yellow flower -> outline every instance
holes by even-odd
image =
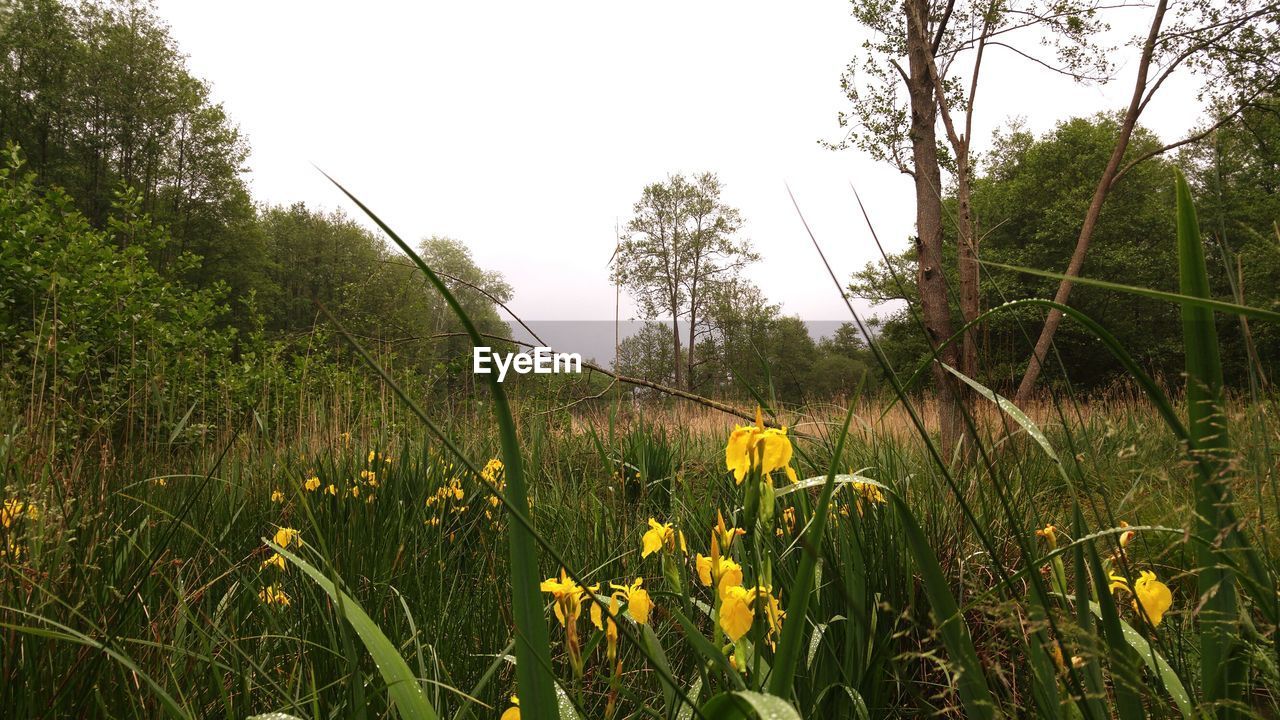
[[[581,613],[581,602],[585,589],[568,577],[566,571],[562,569],[559,580],[553,577],[542,582],[540,586],[541,591],[553,595],[555,602],[553,609],[555,614],[561,625],[567,628],[576,625]]]
[[[788,507],[784,509],[782,516],[783,523],[786,528],[787,534],[794,534],[796,522],[796,515],[794,507]],[[778,535],[782,536],[782,528],[778,528]]]
[[[335,496],[338,494],[337,486],[331,483],[325,487],[324,493]]]
[[[510,699],[511,705],[501,716],[500,720],[520,720],[521,716],[518,697],[516,695],[512,695]]]
[[[274,489],[271,496],[271,501],[274,503],[282,503],[284,500],[284,496],[283,492],[278,489]]]
[[[157,477],[154,481],[158,486],[163,487],[167,487],[167,478],[163,477]]]
[[[296,545],[303,545],[300,536],[300,532],[295,529],[286,527],[281,527],[276,532],[273,539],[275,544],[283,548],[287,548],[290,544],[296,540]]]
[[[259,592],[259,598],[267,605],[276,604],[283,606],[288,606],[292,603],[289,596],[281,590],[277,589],[274,585],[269,585]]]
[[[1121,548],[1126,548],[1132,541],[1136,535],[1136,532],[1132,530],[1127,530],[1120,534],[1119,541]],[[1129,523],[1123,520],[1118,524],[1122,528],[1126,528],[1130,527]]]
[[[1132,605],[1136,611],[1144,613],[1152,626],[1157,626],[1161,623],[1164,613],[1172,606],[1172,597],[1171,590],[1157,578],[1154,572],[1143,570],[1131,589],[1125,577],[1112,574],[1110,588],[1113,592],[1122,590],[1133,593]]]
[[[22,545],[11,539],[7,539],[4,546],[0,547],[0,558],[4,558],[8,557],[11,561],[16,562],[20,561],[24,550]]]
[[[1056,549],[1058,546],[1057,529],[1055,525],[1050,524],[1041,529],[1036,530],[1036,536],[1044,538],[1050,550]]]
[[[498,485],[502,482],[505,469],[504,465],[500,459],[496,458],[492,458],[486,464],[481,473],[481,478],[492,485]]]
[[[754,620],[754,592],[740,586],[730,586],[725,591],[719,613],[719,624],[729,638],[735,643],[743,637],[750,629]]]
[[[373,487],[378,487],[378,482],[376,472],[367,469],[360,472],[360,477]]]
[[[304,488],[309,492],[315,491],[320,487],[321,483],[320,479],[316,476],[312,476],[305,481]]]
[[[762,588],[757,588],[757,593],[767,597],[767,602],[765,605],[765,613],[768,624],[767,640],[773,645],[775,635],[780,633],[782,621],[786,617],[786,613],[782,610],[779,597],[773,596],[770,592],[770,588],[766,587]]]
[[[597,629],[606,630],[605,626],[600,602],[592,602],[590,609],[590,618],[592,623]],[[610,620],[609,618],[608,632],[616,638],[616,630],[612,618],[616,617],[619,607],[618,593],[614,593],[610,599],[609,610]],[[599,587],[594,585],[591,589],[593,591]]]
[[[359,497],[359,489],[360,491],[359,485],[352,485],[350,489],[350,493],[352,497]]]
[[[678,542],[680,550],[687,556],[687,547],[683,533],[674,529],[671,523],[659,523],[651,517],[648,522],[650,528],[644,535],[642,539],[642,557],[646,557],[655,552],[665,549],[674,553]]]
[[[727,527],[721,512],[717,509],[717,524],[715,529],[716,537],[723,552],[727,552],[735,539],[746,534],[745,530],[741,528],[731,527]]]
[[[714,558],[698,554],[695,560],[699,579],[705,587],[713,587],[713,580],[718,593],[722,598],[729,587],[742,584],[743,578],[743,573],[740,565],[727,557],[719,557],[718,564]]]
[[[759,459],[761,473],[767,474],[779,469],[784,469],[789,479],[793,482],[798,481],[794,469],[789,466],[792,456],[792,446],[786,432],[786,428],[765,428],[763,424],[762,413],[758,407],[756,425],[736,426],[731,434],[725,450],[726,468],[733,472],[735,481],[740,484],[746,475]]]
[[[375,450],[370,450],[367,459],[367,464],[371,464],[376,460],[377,454]]]
[[[856,508],[860,517],[863,512],[863,505],[864,501],[871,504],[886,504],[886,499],[880,488],[874,484],[860,481],[856,481],[851,485],[857,496],[856,501]]]
[[[642,588],[643,578],[637,577],[630,586],[611,585],[612,588],[618,591],[615,596],[624,598],[628,605],[628,612],[636,623],[643,625],[648,624],[653,605],[652,600],[647,590]]]
[[[39,518],[39,513],[38,509],[35,505],[21,501],[15,498],[6,499],[0,510],[0,524],[5,528],[10,528],[12,524],[24,516],[33,520]]]
[[[274,566],[281,570],[285,570],[286,567],[285,558],[278,553],[273,553],[272,556],[262,562],[260,568],[266,568],[269,566]]]

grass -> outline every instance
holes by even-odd
[[[445,512],[438,526],[426,500],[451,477],[436,445],[421,437],[384,438],[373,432],[350,437],[310,427],[305,434],[312,453],[242,435],[198,500],[201,511],[181,525],[134,599],[132,619],[113,627],[114,643],[139,671],[114,661],[100,663],[94,675],[67,672],[90,661],[84,645],[18,630],[62,624],[99,639],[133,568],[156,547],[164,528],[203,475],[158,478],[213,465],[217,447],[178,457],[163,452],[67,477],[11,447],[3,459],[6,497],[26,497],[42,509],[38,518],[13,524],[27,552],[17,563],[5,560],[2,698],[12,718],[84,713],[147,717],[162,713],[161,697],[147,688],[147,676],[196,716],[242,717],[275,709],[311,718],[315,707],[344,716],[380,715],[387,701],[374,667],[358,652],[327,595],[298,571],[259,567],[270,551],[261,542],[280,526],[295,527],[400,650],[442,714],[454,713],[513,635],[501,522],[485,518],[486,499],[468,485],[464,513]],[[640,539],[650,515],[675,522],[703,554],[716,507],[727,508],[735,489],[720,470],[728,424],[691,432],[667,421],[669,409],[601,436],[602,454],[590,429],[553,431],[536,414],[524,420],[522,435],[542,437],[538,458],[528,463],[536,527],[594,582],[646,577],[660,609],[667,603],[654,561],[639,558]],[[941,709],[956,703],[941,647],[893,517],[878,505],[865,513],[856,533],[847,514],[835,522],[810,616],[828,624],[819,644],[802,652],[802,673],[816,686],[851,685],[878,717],[908,708]],[[901,488],[962,607],[991,680],[1005,697],[1026,699],[1020,662],[1012,656],[1020,630],[1003,597],[988,597],[994,564],[1018,568],[1012,533],[1071,521],[1054,467],[1034,446],[1018,444],[1001,457],[1019,527],[1007,527],[980,477],[964,484],[1002,555],[987,559],[917,445],[903,440],[894,421],[869,425],[850,437],[839,464]],[[1067,426],[1047,426],[1048,439],[1057,448],[1074,447],[1084,506],[1135,525],[1182,527],[1193,505],[1190,465],[1168,460],[1176,448],[1151,414],[1133,414],[1120,402],[1110,413],[1094,408]],[[1175,606],[1160,628],[1169,663],[1192,678],[1199,653],[1190,633],[1196,591],[1190,547],[1175,534],[1142,533],[1136,542],[1144,561],[1174,588]],[[618,462],[639,436],[671,449],[676,478],[669,510],[654,496],[637,498],[617,472]],[[1277,440],[1257,419],[1278,409],[1233,403],[1231,432],[1242,449],[1236,492],[1247,499],[1252,478],[1270,477],[1275,465],[1262,451]],[[662,693],[635,649],[621,648],[628,696],[618,702],[624,718]],[[476,458],[494,455],[498,444],[481,417],[458,417],[452,429]],[[681,650],[674,621],[654,623],[677,678],[695,673],[696,654]],[[586,717],[598,717],[605,701],[598,647],[589,662],[582,697]],[[511,664],[502,662],[478,695],[487,706],[498,706],[515,687]],[[813,425],[814,441],[798,441],[816,464],[800,463],[801,476],[816,476],[832,439]],[[374,459],[380,487],[348,496],[372,449],[393,460]],[[266,606],[257,595],[267,583],[281,587],[293,600],[289,607]],[[303,489],[312,474],[341,489],[337,497]],[[1276,504],[1251,505],[1259,526],[1274,524]],[[823,701],[833,713],[843,691],[831,690]],[[567,675],[556,635],[558,671]],[[1259,684],[1256,690],[1270,704],[1272,691]],[[271,502],[277,488],[286,501]]]
[[[0,548],[0,699],[9,717],[246,717],[274,711],[301,717],[491,717],[506,712],[518,691],[522,716],[530,718],[1036,716],[1065,718],[1264,717],[1280,714],[1275,522],[1280,509],[1275,396],[1229,397],[1222,391],[1212,313],[1189,195],[1180,192],[1180,235],[1187,391],[1170,393],[1133,366],[1115,392],[1088,398],[1052,393],[1015,413],[983,386],[969,422],[977,443],[967,464],[945,463],[929,432],[930,398],[902,393],[779,410],[789,435],[735,428],[729,417],[658,403],[621,412],[615,397],[551,413],[536,393],[511,398],[494,383],[482,404],[460,402],[439,417],[428,414],[353,341],[382,391],[362,403],[340,393],[310,399],[308,416],[270,430],[255,413],[189,444],[53,447],[15,430],[0,445],[5,511]],[[1125,364],[1127,356],[1104,329],[1075,314]]]

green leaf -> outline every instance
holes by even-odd
[[[328,577],[313,566],[282,547],[263,538],[266,544],[309,576],[332,600],[339,611],[351,625],[374,661],[387,687],[391,700],[400,716],[406,720],[436,720],[438,716],[426,697],[419,682],[393,644],[353,598],[338,588]]]
[[[689,618],[677,608],[671,606],[668,611],[681,627],[686,639],[696,652],[723,672],[729,679],[734,688],[738,690],[746,690],[746,685],[740,673],[730,665],[723,652],[706,639]]]
[[[700,713],[709,720],[801,720],[800,714],[782,698],[751,691],[741,690],[721,694],[714,697],[702,706]]]
[[[1123,638],[1137,653],[1152,673],[1158,675],[1170,697],[1178,708],[1181,715],[1189,720],[1194,714],[1190,696],[1176,672],[1163,656],[1134,628],[1121,618],[1119,624]],[[1101,618],[1101,610],[1098,603],[1089,601],[1089,607],[1093,614]]]
[[[939,632],[953,662],[958,666],[957,691],[969,718],[990,720],[996,716],[997,709],[967,627],[935,554],[915,520],[909,507],[895,491],[887,493],[898,514],[909,549],[922,576],[924,590],[934,614]]]
[[[1280,322],[1280,313],[1270,310],[1210,299],[1207,295],[1199,296],[1188,293],[1184,287],[1182,294],[1161,291],[1082,277],[1068,277],[1059,273],[987,261],[983,266],[996,267],[1021,273],[1060,280],[1069,280],[1075,284],[1098,287],[1160,300],[1174,302],[1186,307],[1212,311],[1216,311],[1273,322]]]
[[[1085,549],[1090,571],[1094,585],[1098,590],[1099,617],[1102,622],[1103,637],[1106,644],[1108,661],[1111,672],[1117,714],[1120,720],[1140,720],[1146,716],[1142,700],[1136,689],[1141,685],[1141,679],[1137,671],[1135,653],[1124,638],[1120,617],[1110,590],[1110,581],[1102,566],[1095,547],[1090,543]]]
[[[486,374],[499,436],[506,483],[503,502],[520,521],[508,523],[508,543],[512,606],[516,631],[517,678],[523,711],[533,718],[551,718],[559,711],[551,662],[549,636],[541,598],[537,539],[532,524],[528,499],[528,490],[513,416],[502,384],[498,382],[496,374]],[[372,211],[340,184],[328,178],[352,201],[405,253],[446,301],[475,346],[485,345],[470,318],[446,285],[418,254]]]
[[[1230,444],[1222,400],[1223,375],[1213,311],[1203,306],[1182,305],[1182,318],[1186,367],[1186,399],[1190,445],[1200,460],[1195,486],[1198,533],[1206,537],[1215,537],[1231,528],[1233,521],[1228,488]],[[1217,561],[1217,551],[1212,547],[1197,546],[1197,586],[1202,599],[1199,632],[1203,696],[1206,704],[1239,699],[1246,670],[1243,653],[1238,651],[1237,596],[1234,572]],[[1202,241],[1190,189],[1180,172],[1176,178],[1177,224],[1180,288],[1184,295],[1208,299],[1210,291]],[[1223,707],[1218,717],[1237,717],[1236,711]]]
[[[672,675],[665,651],[659,639],[649,624],[641,625],[641,634],[642,640],[652,659],[664,672],[659,678],[666,710],[665,716],[670,717],[676,705],[676,689],[664,678]]]
[[[1019,408],[1012,402],[996,393],[980,383],[946,364],[941,362],[942,367],[967,384],[982,396],[993,403],[1023,428],[1053,462],[1059,474],[1074,492],[1074,486],[1065,470],[1064,466],[1046,437],[1036,424]]]
[[[827,475],[803,479],[780,487],[775,489],[775,497],[779,498],[798,491],[825,485],[828,481]],[[858,473],[852,474],[838,474],[834,476],[834,484],[839,485],[863,483],[884,487],[878,481],[862,475]]]
[[[799,568],[792,583],[791,596],[786,609],[788,621],[784,625],[773,663],[774,671],[770,678],[768,689],[774,696],[794,697],[793,684],[796,670],[799,665],[804,632],[807,626],[808,604],[814,588],[814,579],[824,537],[829,508],[835,487],[835,480],[855,405],[851,402],[833,453],[827,477],[802,542],[803,552]]]

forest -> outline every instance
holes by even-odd
[[[191,64],[156,6],[142,0],[16,0],[0,4],[0,701],[5,717],[798,718],[1260,718],[1280,716],[1280,393],[1280,4],[1242,0],[1142,4],[1140,33],[1108,46],[1112,6],[1092,1],[846,0],[867,38],[830,82],[847,103],[821,142],[833,153],[867,156],[902,173],[915,189],[912,237],[881,237],[866,207],[857,210],[879,259],[853,271],[825,268],[850,315],[822,330],[756,282],[770,258],[748,237],[753,208],[733,206],[718,168],[673,167],[662,177],[639,177],[599,278],[634,303],[640,328],[574,374],[473,374],[473,346],[520,350],[544,344],[517,308],[531,292],[481,264],[465,236],[402,237],[336,176],[333,206],[266,203],[251,192],[252,139]],[[1119,84],[1128,106],[1088,109],[1039,133],[1013,114],[987,138],[973,129],[996,51],[1084,83]],[[1191,131],[1161,138],[1147,122],[1170,77],[1198,84]],[[795,245],[825,264],[824,245],[850,241],[811,234],[801,215]]]

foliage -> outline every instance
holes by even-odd
[[[646,185],[614,258],[613,279],[634,296],[647,320],[665,316],[672,320],[672,357],[676,359],[671,378],[677,387],[690,386],[698,334],[705,323],[707,311],[717,292],[733,281],[742,267],[758,258],[746,240],[735,237],[743,224],[739,212],[721,200],[722,186],[715,174],[704,173],[687,180],[683,175],[670,176],[666,182]],[[679,326],[683,321],[688,334],[683,354]]]
[[[987,171],[974,182],[973,207],[980,220],[981,261],[1039,269],[1065,267],[1081,214],[1089,202],[1088,183],[1106,161],[1117,121],[1107,116],[1068,120],[1040,139],[1015,126],[1001,134],[986,163]],[[1176,254],[1166,239],[1172,234],[1171,166],[1157,158],[1134,167],[1113,189],[1095,231],[1095,246],[1084,269],[1085,277],[1137,285],[1167,291],[1176,291]],[[1072,304],[1105,325],[1127,346],[1139,349],[1138,358],[1151,373],[1171,379],[1179,375],[1182,361],[1177,310],[1159,301],[1132,297],[1118,304],[1110,291],[1082,286],[1073,293]],[[913,252],[891,256],[893,273],[882,260],[855,275],[849,289],[854,295],[882,303],[897,300],[881,327],[881,336],[896,368],[913,367],[928,353],[909,309],[916,301]],[[1026,360],[1029,337],[1038,321],[1034,314],[1011,313],[989,319],[981,335],[983,379],[998,386],[1016,381]],[[1054,344],[1062,366],[1070,368],[1070,381],[1084,389],[1107,387],[1121,371],[1112,358],[1097,354],[1091,334],[1069,324],[1059,331]],[[1255,260],[1244,277],[1251,303],[1263,308],[1277,301],[1276,284],[1267,282],[1280,254],[1255,232],[1240,231],[1242,250]],[[994,307],[1010,299],[1051,296],[1057,281],[989,268],[983,271],[982,307]],[[1247,357],[1239,330],[1222,334],[1228,377],[1239,384],[1246,375]],[[1231,296],[1236,266],[1218,262],[1210,264],[1215,296]],[[1159,146],[1159,140],[1139,127],[1129,149],[1136,156]],[[1254,329],[1270,342],[1271,327]],[[1206,183],[1212,170],[1204,168],[1198,176]],[[1265,213],[1265,202],[1249,206]],[[1223,318],[1224,328],[1238,321]],[[1266,354],[1256,353],[1267,367]],[[1252,227],[1263,225],[1255,215]]]
[[[51,419],[56,436],[73,443],[93,434],[138,431],[143,438],[155,432],[154,425],[172,425],[183,410],[213,400],[219,391],[213,381],[229,369],[233,331],[216,329],[227,310],[222,287],[198,290],[164,277],[151,263],[150,255],[169,241],[140,209],[141,199],[135,192],[120,192],[103,231],[95,230],[61,190],[40,190],[24,167],[17,149],[10,145],[0,175],[0,337],[3,395],[25,406],[28,423]],[[188,255],[180,263],[195,264]]]

